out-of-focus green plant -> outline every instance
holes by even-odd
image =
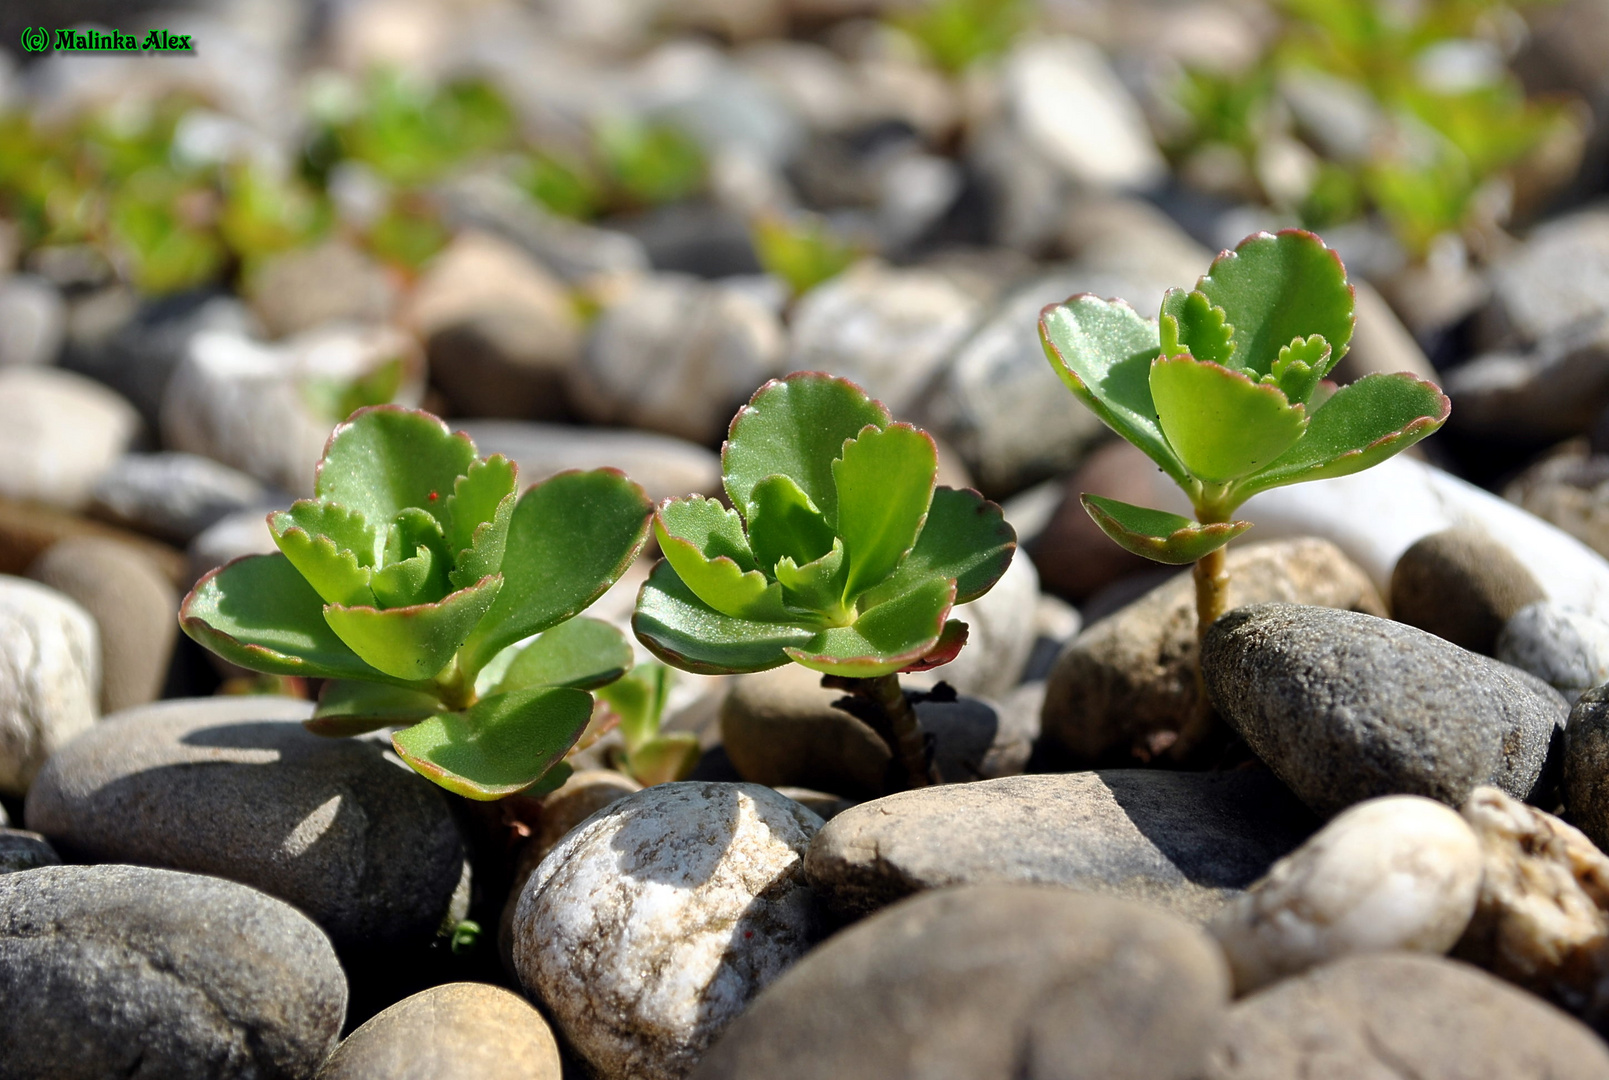
[[[1027,26],[1032,6],[1027,0],[925,0],[918,6],[897,10],[889,16],[889,21],[919,43],[936,66],[951,74],[959,74],[975,62],[1004,52]]]
[[[594,134],[597,155],[606,180],[627,203],[650,206],[678,200],[694,194],[704,185],[706,168],[703,151],[692,137],[674,125],[646,122],[635,118],[613,117],[599,122]]]
[[[767,216],[756,220],[751,228],[752,242],[762,267],[786,283],[794,296],[799,296],[844,271],[865,253],[862,248],[841,238],[821,219],[815,216],[790,218]]]
[[[515,146],[516,127],[512,108],[494,88],[481,80],[460,80],[439,87],[388,70],[372,73],[357,106],[334,128],[342,156],[366,163],[388,181],[401,186],[414,186],[435,180],[454,167],[475,156]]]
[[[638,666],[618,680],[599,689],[596,694],[618,718],[624,747],[622,766],[624,771],[645,786],[680,780],[690,774],[698,762],[700,751],[697,735],[687,732],[663,733],[659,728],[675,672],[662,663],[652,661]]]

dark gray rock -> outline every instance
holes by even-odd
[[[0,1047],[0,1077],[11,1080],[57,1077],[73,1080],[118,1076],[300,1080],[310,1075],[334,1046],[345,1012],[348,988],[328,938],[295,908],[245,886],[204,876],[130,866],[53,866],[0,876]]]
[[[1399,558],[1393,570],[1390,587],[1391,612],[1395,619],[1429,632],[1469,650],[1488,655],[1495,653],[1497,637],[1509,619],[1525,606],[1547,598],[1541,586],[1509,548],[1479,528],[1457,527],[1430,534],[1412,545]]]
[[[36,833],[23,830],[0,827],[0,874],[10,873],[34,869],[40,867],[60,864],[60,858],[45,838]]]
[[[1565,729],[1563,764],[1563,801],[1568,810],[1570,821],[1600,848],[1609,849],[1609,685],[1587,690],[1574,705]]]
[[[95,515],[185,545],[216,522],[233,513],[257,506],[265,507],[276,496],[255,478],[206,457],[179,452],[126,454],[116,460],[95,484],[91,508]]]
[[[1201,656],[1207,689],[1223,717],[1314,812],[1327,817],[1356,802],[1386,794],[1420,794],[1458,808],[1478,785],[1490,784],[1522,800],[1538,787],[1551,743],[1569,708],[1558,692],[1527,673],[1470,652],[1416,628],[1363,614],[1290,604],[1262,604],[1229,612],[1210,627]]]
[[[440,789],[386,757],[374,741],[319,738],[298,723],[311,714],[311,703],[284,698],[246,697],[165,701],[106,718],[53,756],[30,791],[25,821],[70,857],[92,862],[127,862],[211,874],[248,884],[296,905],[317,921],[338,945],[378,947],[429,936],[442,921],[461,875],[464,850]]]
[[[1284,1080],[1307,1076],[1344,1080],[1410,1077],[1420,1080],[1504,1080],[1521,1077],[1554,1080],[1600,1080],[1609,1074],[1609,1052],[1588,1028],[1540,1000],[1473,967],[1440,958],[1403,954],[1379,954],[1343,959],[1279,983],[1232,1006],[1210,1060],[1206,1080]]]
[[[976,1080],[1185,1080],[1196,1076],[1225,1010],[1229,983],[1222,954],[1199,929],[1144,905],[1052,888],[998,885],[961,887],[914,898],[855,925],[810,954],[762,994],[695,1068],[691,1080],[935,1080],[944,1076]]]
[[[816,837],[806,858],[806,875],[838,914],[853,916],[869,912],[915,892],[961,884],[1002,883],[1052,884],[1150,902],[1197,920],[1211,916],[1228,899],[1263,875],[1274,861],[1300,844],[1318,824],[1278,781],[1266,772],[1192,773],[1155,770],[1110,770],[1069,774],[1033,775],[907,791],[840,812]]]

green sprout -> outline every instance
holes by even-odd
[[[613,117],[599,123],[593,133],[595,152],[604,175],[622,208],[653,206],[679,200],[695,194],[705,184],[706,166],[703,151],[693,138],[678,127],[661,123],[649,123],[628,117]]]
[[[574,618],[623,574],[645,541],[651,504],[640,487],[614,469],[563,472],[519,494],[515,465],[499,455],[479,459],[472,441],[423,411],[380,405],[360,410],[334,430],[316,474],[315,496],[268,515],[279,553],[238,559],[202,578],[180,606],[180,623],[188,635],[224,658],[252,671],[326,679],[310,730],[337,737],[407,724],[391,736],[394,748],[414,769],[448,790],[478,800],[495,799],[545,781],[586,728],[594,707],[588,691],[617,678],[631,665],[631,647],[621,633],[596,620]]]
[[[764,216],[755,221],[751,229],[753,246],[763,269],[786,283],[794,296],[799,296],[848,269],[864,252],[862,248],[841,238],[822,219],[812,216],[789,220],[780,216]]]
[[[1064,383],[1107,425],[1146,454],[1182,489],[1192,504],[1196,520],[1085,493],[1082,504],[1105,534],[1127,550],[1167,565],[1193,563],[1200,634],[1225,610],[1228,581],[1223,546],[1251,526],[1231,516],[1246,499],[1270,488],[1355,473],[1383,461],[1439,429],[1451,406],[1437,386],[1407,373],[1373,374],[1338,389],[1323,379],[1345,353],[1354,326],[1354,295],[1340,260],[1319,238],[1302,230],[1255,234],[1215,260],[1193,290],[1169,289],[1156,322],[1143,318],[1125,303],[1082,294],[1043,310],[1039,328],[1048,359]]]
[[[912,707],[899,687],[897,672],[923,670],[952,660],[966,641],[966,624],[949,618],[952,607],[985,594],[1006,570],[1017,542],[999,507],[972,491],[936,486],[936,447],[925,431],[892,421],[888,410],[851,382],[819,373],[800,372],[765,384],[733,419],[722,455],[725,490],[735,510],[703,497],[670,498],[657,508],[653,528],[663,555],[640,593],[632,627],[648,649],[669,665],[703,674],[755,672],[794,662],[825,674],[823,684],[846,690],[870,703],[877,729],[913,787],[932,782],[930,753]]]
[[[620,679],[599,690],[598,695],[619,719],[624,748],[622,770],[646,787],[682,779],[691,773],[700,756],[698,737],[690,732],[661,733],[660,726],[674,672],[662,663],[650,662],[638,666]]]
[[[1030,5],[1024,0],[929,0],[917,7],[895,13],[889,20],[917,41],[936,66],[951,74],[959,74],[975,62],[1005,52],[1027,24]]]

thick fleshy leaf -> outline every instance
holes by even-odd
[[[756,561],[762,569],[774,567],[783,558],[799,564],[815,561],[832,550],[835,537],[824,516],[808,496],[790,477],[779,474],[765,478],[752,488],[748,519],[748,540]]]
[[[834,538],[832,549],[820,558],[798,567],[787,557],[777,563],[774,571],[787,607],[811,614],[809,625],[847,621],[852,617],[851,611],[843,602],[846,561],[842,541]]]
[[[1175,452],[1194,476],[1208,483],[1223,484],[1263,468],[1299,440],[1308,424],[1304,408],[1291,405],[1277,387],[1256,383],[1244,373],[1182,355],[1158,359],[1152,364],[1151,391],[1161,426]]]
[[[502,567],[503,587],[491,609],[466,646],[463,660],[471,676],[499,650],[578,614],[606,591],[630,565],[645,541],[653,507],[642,488],[616,469],[562,472],[523,493],[512,515]]]
[[[912,591],[871,608],[850,626],[825,629],[802,646],[789,646],[786,655],[807,668],[848,677],[873,677],[894,673],[926,656],[939,642],[956,594],[954,581],[934,579],[919,586]]]
[[[1227,366],[1252,369],[1260,376],[1269,373],[1280,350],[1295,338],[1319,334],[1330,344],[1336,362],[1344,355],[1352,334],[1354,296],[1339,257],[1312,233],[1293,229],[1274,234],[1258,233],[1241,242],[1232,252],[1222,252],[1196,286],[1214,305],[1223,308],[1233,329],[1234,351]]]
[[[781,587],[756,569],[742,570],[737,562],[725,556],[708,559],[689,542],[665,532],[656,516],[656,538],[666,560],[696,596],[715,610],[734,617],[778,622],[786,617]]]
[[[276,536],[281,532],[293,528],[301,529],[310,535],[327,537],[337,549],[352,552],[359,567],[374,567],[383,549],[384,522],[369,522],[360,512],[336,503],[311,499],[295,500],[288,509],[270,514],[269,523]]]
[[[451,559],[441,527],[434,517],[424,510],[409,507],[399,512],[388,530],[385,551],[385,565],[375,571],[371,578],[371,587],[379,605],[388,608],[435,602],[443,598],[451,591],[450,574]]]
[[[405,680],[424,680],[433,677],[445,666],[493,604],[504,581],[495,574],[466,589],[455,591],[439,602],[386,609],[329,605],[324,610],[324,620],[354,652],[376,669]]]
[[[700,601],[685,585],[668,562],[658,564],[640,592],[632,622],[635,635],[655,656],[674,667],[700,674],[721,674],[755,672],[779,666],[789,661],[784,648],[808,643],[815,634],[809,629],[784,624],[756,622],[726,616]]]
[[[1324,375],[1333,367],[1332,351],[1328,343],[1319,335],[1313,335],[1305,339],[1297,338],[1280,350],[1269,374],[1260,381],[1278,386],[1291,403],[1307,403]]]
[[[916,661],[900,669],[901,673],[915,673],[928,670],[949,663],[957,657],[969,638],[969,626],[960,620],[950,619],[945,624],[939,639],[929,651]]]
[[[374,603],[374,595],[371,588],[371,569],[360,564],[357,551],[339,546],[328,534],[313,533],[298,524],[297,518],[287,511],[278,511],[268,515],[269,529],[282,554],[325,602],[352,604]],[[316,515],[303,512],[302,519],[311,518]],[[315,507],[319,505],[310,501],[306,505]],[[373,553],[371,549],[368,554],[372,561]]]
[[[465,710],[435,715],[392,735],[395,751],[415,770],[450,791],[474,800],[489,801],[529,788],[561,760],[582,733],[592,713],[592,698],[581,690],[551,687],[516,691],[487,697]]]
[[[467,472],[476,458],[474,445],[465,435],[452,433],[439,418],[422,411],[384,405],[360,409],[333,431],[317,470],[315,488],[318,496],[360,512],[370,522],[391,522],[404,507],[420,507],[445,522],[445,504],[453,492],[456,480]]]
[[[249,669],[279,675],[400,681],[370,666],[336,635],[322,615],[325,602],[283,554],[242,557],[203,577],[184,600],[179,613],[181,625],[189,636],[225,659]]]
[[[446,508],[447,524],[445,532],[453,562],[450,580],[453,588],[462,588],[488,574],[499,572],[506,546],[507,533],[517,499],[515,466],[499,454],[475,464],[460,478]]]
[[[1242,521],[1204,525],[1179,515],[1084,493],[1080,498],[1086,511],[1106,535],[1127,550],[1148,559],[1169,565],[1182,565],[1192,563],[1227,543],[1250,527],[1251,523]]]
[[[856,437],[866,425],[885,427],[891,420],[886,408],[850,381],[815,372],[795,372],[783,379],[768,381],[734,417],[722,453],[725,488],[734,507],[747,517],[755,486],[770,475],[786,475],[795,481],[832,527],[836,525],[836,492],[830,463],[840,455],[845,440]]]
[[[968,602],[986,593],[1006,570],[1016,549],[1016,534],[1004,518],[1001,508],[972,490],[941,487],[936,488],[926,521],[915,545],[891,578],[859,599],[862,611],[893,597],[902,595],[931,579],[951,579],[957,582],[957,603]]]
[[[1451,403],[1436,385],[1405,373],[1371,374],[1335,391],[1314,413],[1305,437],[1266,468],[1236,485],[1236,494],[1245,499],[1256,492],[1303,481],[1349,475],[1383,461],[1437,430],[1446,421]]]
[[[1044,309],[1040,318],[1040,336],[1048,359],[1062,381],[1107,425],[1154,460],[1175,482],[1188,489],[1192,482],[1187,471],[1169,445],[1156,421],[1149,382],[1151,361],[1159,354],[1158,326],[1142,318],[1124,302],[1103,300],[1086,293]]]
[[[503,675],[494,692],[499,693],[540,686],[565,686],[577,689],[588,690],[610,683],[624,675],[633,665],[633,649],[621,631],[604,621],[578,616],[549,629],[519,650]]]
[[[347,737],[402,724],[410,724],[444,710],[441,701],[430,694],[377,683],[346,680],[329,680],[324,683],[313,718],[304,722],[304,727],[314,734],[329,737]]]
[[[927,433],[900,422],[881,429],[869,428],[843,447],[843,456],[832,464],[838,495],[838,534],[842,539],[848,569],[844,589],[846,603],[887,578],[911,549],[921,531],[932,498],[937,467],[937,447]]]
[[[742,518],[736,511],[727,509],[716,499],[699,496],[688,496],[668,499],[656,511],[656,529],[660,535],[673,536],[688,542],[707,558],[729,557],[745,571],[756,569],[756,563],[744,531]]]
[[[1169,289],[1164,297],[1158,322],[1162,356],[1171,356],[1186,351],[1198,359],[1228,365],[1233,354],[1232,328],[1226,320],[1226,313],[1198,290]]]
[[[627,768],[632,777],[645,787],[682,780],[692,773],[701,756],[698,736],[687,731],[656,736],[627,754]]]

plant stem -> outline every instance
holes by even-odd
[[[914,708],[901,689],[897,675],[887,674],[869,678],[857,678],[829,675],[823,676],[822,685],[829,688],[842,689],[873,705],[883,722],[874,726],[895,760],[901,762],[908,786],[913,789],[939,783],[935,767],[928,760],[926,741]]]
[[[451,710],[456,711],[467,708],[478,701],[473,679],[467,677],[456,655],[445,669],[434,678],[436,693],[444,704]]]
[[[1193,569],[1196,598],[1198,646],[1194,672],[1197,696],[1196,707],[1180,727],[1178,738],[1169,749],[1170,756],[1177,760],[1187,757],[1212,730],[1214,712],[1205,684],[1201,661],[1201,647],[1212,623],[1227,610],[1229,577],[1226,567],[1226,548],[1219,547],[1195,562]],[[1197,518],[1205,524],[1213,520],[1225,520],[1228,515],[1202,514]]]

